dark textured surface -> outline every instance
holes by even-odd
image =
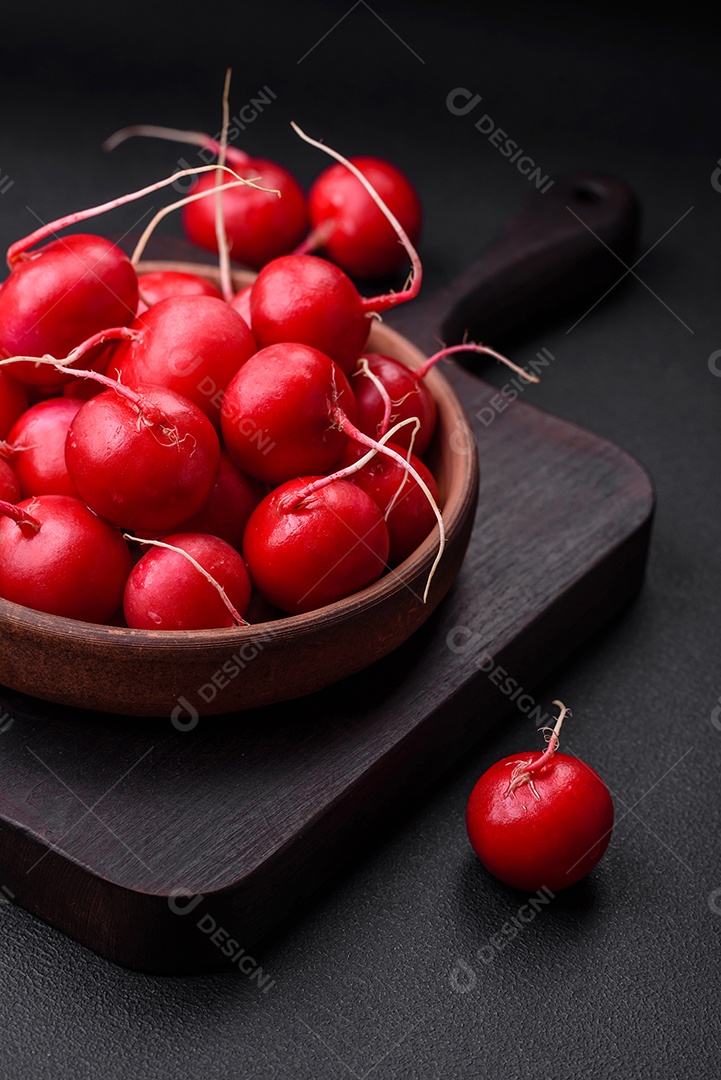
[[[261,14],[217,7],[190,28],[160,4],[150,12],[130,3],[116,15],[88,4],[73,5],[73,26],[63,8],[29,5],[4,14],[1,173],[15,182],[0,198],[0,238],[4,245],[35,224],[26,206],[44,217],[108,197],[174,165],[177,148],[130,145],[106,162],[95,147],[111,129],[138,120],[212,127],[224,63],[235,64],[239,103],[267,83],[278,99],[247,131],[247,146],[295,164],[306,182],[316,173],[316,157],[288,141],[287,120],[294,118],[339,147],[390,155],[416,178],[428,212],[424,254],[429,285],[443,283],[465,266],[523,200],[530,185],[472,124],[483,109],[550,175],[577,168],[601,168],[627,178],[643,204],[641,252],[654,247],[631,274],[568,333],[576,318],[547,330],[513,356],[525,363],[543,346],[557,357],[527,399],[617,442],[644,462],[657,483],[658,509],[646,588],[635,606],[533,695],[545,705],[559,695],[575,710],[564,744],[602,773],[616,799],[617,825],[604,861],[588,881],[557,897],[500,950],[490,942],[527,900],[489,880],[469,854],[462,817],[471,784],[492,760],[533,744],[532,722],[516,712],[422,803],[359,854],[355,869],[294,918],[261,961],[275,983],[265,993],[240,973],[190,979],[148,978],[114,968],[12,905],[0,906],[0,1074],[9,1078],[75,1076],[437,1077],[669,1077],[715,1074],[719,1037],[717,978],[721,925],[718,759],[721,748],[718,599],[719,449],[718,416],[721,381],[708,366],[719,342],[716,244],[721,222],[721,195],[711,183],[719,154],[716,40],[692,9],[649,26],[614,9],[561,4],[458,6],[359,5],[300,65],[297,61],[346,9],[313,3],[280,18],[274,3]],[[477,115],[450,117],[444,96],[460,85],[483,95]],[[377,16],[426,60],[422,66]]]

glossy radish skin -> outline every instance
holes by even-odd
[[[28,407],[28,398],[26,388],[6,373],[7,369],[0,371],[0,440],[6,439],[11,428],[16,421]]]
[[[261,350],[244,365],[227,388],[222,411],[222,433],[226,449],[237,466],[249,475],[275,485],[304,473],[327,473],[338,463],[347,443],[347,436],[333,424],[332,409],[335,402],[353,419],[355,415],[355,400],[347,379],[328,356],[316,349],[300,344],[286,342]]]
[[[292,509],[285,508],[317,476],[307,476],[284,483],[269,494],[252,514],[245,532],[243,551],[254,585],[267,600],[282,611],[293,614],[310,611],[355,593],[379,578],[385,568],[389,548],[388,532],[381,513],[371,498],[359,488],[345,480],[334,481]]]
[[[411,555],[436,526],[436,517],[427,497],[412,475],[404,471],[398,463],[391,458],[379,453],[359,471],[349,476],[349,480],[369,494],[384,515],[389,533],[390,543],[388,561],[391,566],[397,565]],[[439,502],[438,488],[431,471],[412,453],[409,460],[430,490],[435,502]],[[340,464],[341,468],[357,461],[367,453],[367,447],[352,442],[347,449]],[[390,441],[387,446],[405,457],[408,451]]]
[[[69,427],[66,445],[66,460],[69,473],[81,497],[97,514],[123,529],[148,531],[171,530],[204,505],[215,482],[220,460],[220,447],[218,437],[210,421],[193,403],[173,392],[160,387],[140,386],[135,391],[142,401],[140,408],[117,390],[108,390],[84,404]]]
[[[21,493],[20,486],[15,473],[7,461],[0,458],[0,501],[11,503],[18,503],[21,499]]]
[[[123,608],[128,627],[138,629],[161,630],[199,630],[235,626],[233,617],[214,586],[184,556],[165,548],[153,547],[145,553],[130,573],[124,591]],[[211,535],[184,532],[165,537],[164,542],[187,552],[216,580],[238,612],[243,616],[250,602],[251,584],[247,569],[241,555],[223,540]]]
[[[73,234],[20,256],[0,291],[0,355],[7,357],[22,355],[38,357],[48,354],[61,359],[94,334],[112,327],[127,326],[135,316],[138,300],[137,276],[129,259],[118,247],[104,238],[87,234]],[[48,368],[22,362],[13,366],[13,377],[22,382],[39,386],[62,383],[70,378]]]
[[[187,272],[168,270],[143,273],[138,276],[139,296],[138,315],[160,301],[172,296],[189,295],[202,295],[223,299],[220,290],[207,278]]]
[[[423,381],[409,368],[399,360],[380,354],[366,354],[365,358],[372,373],[377,376],[388,392],[392,403],[390,426],[410,417],[417,417],[421,424],[413,443],[414,453],[420,457],[425,453],[435,430],[437,411],[435,400]],[[359,371],[353,373],[352,384],[358,406],[357,425],[365,433],[376,439],[385,433],[380,429],[384,413],[384,403],[373,381]],[[414,428],[410,424],[398,431],[393,440],[404,448],[409,448]]]
[[[217,425],[224,391],[232,377],[258,349],[246,322],[222,299],[204,296],[169,297],[159,302],[134,321],[131,328],[141,334],[138,339],[116,345],[110,356],[107,371],[111,376],[119,375],[123,383],[130,386],[143,384],[161,386],[183,396],[194,403]]]
[[[81,500],[72,497],[47,495],[24,500],[18,506],[40,527],[18,524],[6,517],[0,518],[0,596],[6,600],[50,614],[97,623],[105,623],[120,605],[131,562],[127,545],[118,531],[95,515]]]
[[[261,270],[253,286],[250,297],[251,323],[253,334],[260,348],[283,342],[298,342],[314,347],[329,356],[348,374],[363,352],[371,329],[371,319],[353,282],[340,268],[314,255],[289,255],[273,260]]]
[[[225,227],[232,259],[254,269],[259,269],[274,258],[291,251],[299,244],[307,228],[306,199],[301,187],[291,174],[281,166],[265,159],[250,158],[239,161],[229,155],[228,160],[234,171],[244,179],[257,179],[262,187],[275,190],[262,191],[249,187],[240,187],[225,191],[222,195]],[[182,224],[187,237],[202,248],[217,253],[215,199],[210,196],[185,205],[182,214]],[[209,173],[200,178],[193,192],[211,191],[216,183],[214,173]],[[280,198],[275,194],[276,189],[281,192]]]
[[[185,533],[202,533],[221,538],[237,550],[241,551],[243,535],[250,515],[267,493],[267,486],[241,472],[233,463],[226,451],[222,450],[217,478],[206,503],[195,515],[177,526],[177,531]],[[163,533],[155,533],[151,536],[144,534],[152,539],[160,539]]]
[[[250,328],[252,321],[250,303],[250,298],[253,286],[250,284],[238,291],[230,302],[231,307],[240,314]]]
[[[11,460],[25,498],[35,495],[59,495],[78,496],[77,491],[68,473],[65,457],[65,447],[68,428],[84,402],[77,399],[58,397],[36,404],[26,411],[12,428],[7,440],[11,450]]]
[[[337,163],[325,170],[311,186],[308,201],[312,230],[321,230],[325,238],[322,246],[329,257],[353,277],[366,278],[389,274],[402,268],[407,261],[407,255],[395,231],[359,181],[344,165]],[[366,156],[349,159],[368,179],[384,202],[395,215],[413,243],[417,242],[421,230],[422,212],[419,197],[410,182],[397,167],[382,159]]]
[[[509,793],[509,782],[520,763],[535,764],[543,755],[540,751],[506,757],[489,768],[476,784],[469,799],[466,816],[467,831],[472,847],[486,868],[503,882],[526,892],[534,892],[544,887],[555,892],[580,880],[594,868],[607,848],[613,827],[614,809],[609,791],[602,779],[592,768],[574,756],[556,753],[547,764],[533,775],[533,785],[524,782]]]

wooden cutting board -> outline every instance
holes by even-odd
[[[151,972],[174,973],[239,967],[264,986],[257,948],[284,918],[372,840],[374,830],[415,799],[515,704],[539,724],[544,716],[532,689],[595,631],[627,605],[642,584],[653,511],[653,487],[641,466],[610,443],[493,388],[458,366],[444,368],[467,407],[469,426],[458,433],[458,453],[477,443],[481,467],[480,499],[473,537],[455,588],[426,625],[399,650],[369,670],[308,698],[236,716],[149,720],[70,710],[0,688],[0,903],[6,896],[118,964]],[[559,180],[545,195],[535,194],[478,265],[442,292],[399,313],[392,323],[429,353],[441,335],[449,344],[466,332],[501,347],[568,306],[591,305],[623,272],[609,248],[628,261],[638,220],[635,200],[620,181],[586,174]]]

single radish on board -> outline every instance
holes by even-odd
[[[211,535],[184,532],[165,537],[164,546],[153,546],[138,562],[129,575],[124,589],[123,608],[128,626],[135,629],[164,630],[202,630],[238,625],[231,608],[242,618],[250,602],[251,582],[242,556],[225,541]],[[215,582],[210,582],[191,561],[182,556],[183,551],[190,555]],[[230,603],[230,609],[220,596],[219,588],[223,590]]]
[[[614,807],[607,786],[594,770],[574,756],[557,753],[561,725],[569,711],[560,701],[555,701],[561,712],[550,734],[546,751],[506,757],[489,768],[475,785],[467,805],[466,824],[471,845],[485,867],[504,883],[531,893],[546,888],[554,892],[581,880],[596,866],[607,848],[613,827]]]
[[[162,270],[143,273],[138,275],[139,296],[138,315],[160,301],[172,296],[202,295],[223,299],[220,290],[208,279],[199,275],[177,270]]]
[[[324,171],[313,184],[309,192],[308,203],[312,232],[300,249],[306,253],[320,246],[328,256],[354,278],[380,277],[399,270],[407,257],[395,231],[358,179],[342,164],[334,164]],[[375,157],[363,156],[348,159],[364,175],[402,226],[413,244],[417,244],[421,232],[422,212],[420,200],[413,186],[401,170],[389,162]]]
[[[224,398],[221,417],[222,434],[227,451],[238,467],[249,475],[275,485],[305,473],[324,473],[333,468],[340,458],[349,439],[334,422],[333,410],[338,405],[353,419],[355,415],[355,400],[348,381],[336,364],[321,351],[301,344],[286,342],[258,351],[238,372],[228,386]]]
[[[68,473],[65,457],[66,438],[70,424],[84,403],[78,399],[58,397],[37,404],[29,408],[14,425],[4,446],[0,445],[0,455],[7,452],[21,486],[23,497],[27,498],[34,495],[68,495],[77,497],[78,493]]]
[[[14,423],[28,407],[28,399],[26,387],[14,379],[5,371],[0,370],[0,439],[5,439]]]
[[[215,296],[174,296],[160,301],[135,320],[130,328],[135,337],[114,346],[108,361],[108,373],[128,385],[150,384],[166,388],[190,400],[218,426],[223,394],[230,380],[258,349],[246,323],[228,304]]]
[[[418,254],[402,226],[360,172],[342,155],[305,135],[297,126],[292,125],[301,138],[338,160],[359,180],[391,225],[411,261],[412,276],[408,287],[403,290],[363,299],[349,276],[339,267],[316,256],[301,254],[283,256],[272,261],[261,269],[250,293],[251,328],[260,348],[287,341],[303,343],[324,351],[348,374],[364,350],[370,333],[372,318],[417,296],[421,285],[422,269]]]
[[[254,585],[272,605],[290,614],[307,612],[351,595],[378,579],[385,569],[389,545],[388,531],[379,508],[364,491],[345,480],[334,481],[298,504],[297,500],[309,485],[322,478],[307,475],[280,485],[263,500],[250,517],[243,541],[243,552]]]
[[[222,195],[224,225],[233,259],[253,269],[258,269],[277,256],[290,252],[300,243],[308,225],[305,195],[297,180],[281,165],[263,158],[255,158],[233,147],[226,147],[227,161],[237,175],[247,180],[257,180],[270,190],[248,187],[226,190]],[[182,211],[182,225],[188,240],[209,251],[218,253],[214,198],[204,198],[188,204]],[[221,149],[220,143],[205,133],[178,130],[150,125],[136,125],[117,132],[104,142],[104,149],[110,150],[129,137],[138,135],[163,138],[198,146],[204,151],[218,156]],[[205,193],[211,194],[215,185],[215,177],[210,173],[197,181],[193,194]]]
[[[96,623],[106,623],[120,606],[126,580],[131,568],[130,552],[120,532],[97,516],[79,499],[67,496],[44,495],[25,500],[14,506],[0,502],[0,598],[49,614]]]
[[[96,375],[112,388],[84,403],[69,427],[66,445],[66,460],[69,473],[82,499],[98,514],[113,524],[126,529],[149,531],[171,530],[204,505],[215,482],[220,462],[219,438],[208,418],[193,403],[172,391],[157,386],[139,386],[133,389]]]

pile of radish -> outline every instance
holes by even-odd
[[[283,250],[301,240],[307,222],[292,184],[281,172],[217,143],[218,165],[189,171],[202,179],[182,209],[198,241],[210,247],[211,229],[198,225],[206,215],[220,254],[220,291],[202,276],[172,271],[137,273],[145,236],[131,259],[102,236],[79,233],[58,237],[58,231],[168,184],[178,176],[44,226],[8,249],[9,275],[0,293],[0,597],[49,614],[140,629],[193,630],[244,625],[252,596],[259,596],[275,616],[307,612],[355,593],[404,560],[437,526],[439,559],[444,547],[437,483],[422,460],[433,434],[436,406],[422,379],[432,363],[455,349],[443,350],[416,373],[389,357],[365,354],[373,318],[419,293],[421,264],[407,230],[357,166],[295,130],[338,161],[312,198],[314,235],[294,254]],[[235,220],[225,198],[249,196],[261,225],[243,260],[261,267],[254,284],[236,298],[229,286],[227,235]],[[351,179],[392,235],[392,253],[377,223],[353,246],[345,243],[352,230],[340,213],[332,231],[327,223],[334,182],[354,190],[334,169]],[[343,268],[308,251],[321,239],[327,249],[361,273],[390,269],[399,251],[411,259],[412,272],[404,290],[363,298]],[[281,224],[261,209],[278,204]],[[417,232],[421,215],[413,212],[411,226]],[[377,263],[367,253],[377,245]]]

